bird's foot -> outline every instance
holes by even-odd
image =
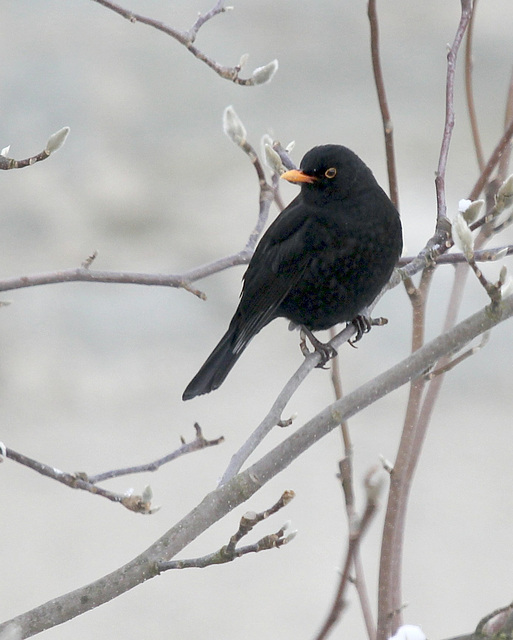
[[[382,326],[388,323],[388,319],[383,317],[373,318],[369,316],[363,315],[358,315],[350,322],[356,327],[356,333],[354,337],[348,341],[351,346],[355,347],[355,343],[359,341],[363,336],[363,335],[371,330],[372,326]]]
[[[302,352],[305,357],[310,354],[307,346],[305,337],[307,336],[315,351],[320,354],[320,360],[316,367],[317,368],[325,368],[326,363],[337,355],[337,350],[328,343],[324,343],[317,339],[309,329],[303,326],[301,328],[301,336],[300,347]]]

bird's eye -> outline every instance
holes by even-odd
[[[336,168],[332,167],[332,168],[327,169],[325,173],[325,177],[326,177],[329,179],[331,179],[335,177],[337,172]]]

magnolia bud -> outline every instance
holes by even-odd
[[[240,146],[246,142],[246,130],[242,122],[231,105],[225,109],[223,116],[223,129],[226,135],[236,144]]]
[[[64,143],[70,131],[70,127],[65,127],[51,135],[47,142],[45,150],[49,154],[50,154],[58,150]]]
[[[266,65],[255,69],[252,75],[252,80],[254,85],[264,84],[270,81],[273,77],[278,69],[278,60],[275,59]]]

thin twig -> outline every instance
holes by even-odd
[[[97,474],[87,476],[87,480],[92,484],[96,484],[112,478],[146,472],[152,472],[156,471],[162,466],[182,456],[202,449],[221,444],[224,440],[223,436],[208,441],[203,435],[202,430],[199,424],[195,422],[194,427],[196,432],[196,436],[194,440],[188,443],[182,439],[183,444],[176,450],[154,461],[139,465],[112,470]]]
[[[319,364],[321,357],[320,352],[314,351],[305,358],[300,366],[290,378],[283,388],[265,417],[240,448],[233,456],[218,485],[224,485],[239,472],[245,462],[274,427],[280,422],[283,410],[296,390],[313,369]],[[336,349],[356,333],[356,328],[351,324],[338,334],[328,343]]]
[[[25,466],[34,470],[43,475],[59,482],[71,488],[83,490],[93,494],[101,496],[113,502],[121,504],[132,511],[143,514],[149,514],[155,511],[151,506],[151,500],[143,495],[139,496],[132,493],[122,494],[115,493],[93,484],[80,474],[71,473],[65,472],[41,462],[35,460],[8,447],[5,447],[5,453],[6,457]]]
[[[373,70],[383,124],[385,143],[389,184],[390,198],[393,204],[399,209],[399,197],[395,157],[393,131],[393,125],[388,105],[380,58],[379,39],[379,26],[376,7],[376,0],[369,0],[368,5],[368,16],[370,24],[371,36],[371,49]]]
[[[503,182],[507,176],[511,153],[512,150],[511,139],[501,156],[499,163],[498,171],[497,175],[499,182]],[[513,68],[510,75],[510,79],[506,104],[504,120],[504,127],[506,130],[513,121]]]
[[[377,635],[378,640],[385,640],[401,625],[402,597],[401,592],[403,535],[409,491],[413,477],[413,473],[420,454],[423,439],[417,437],[419,407],[426,381],[421,379],[412,381],[404,426],[396,461],[391,477],[391,483],[384,528],[380,565]],[[461,0],[461,16],[454,40],[447,57],[446,96],[446,115],[438,166],[435,181],[437,200],[437,233],[445,240],[441,249],[444,253],[451,246],[447,240],[450,230],[446,209],[445,180],[447,161],[454,124],[454,80],[458,51],[472,13],[472,0]],[[411,298],[414,312],[414,327],[412,347],[414,354],[422,347],[424,336],[425,307],[429,285],[432,279],[433,269],[423,270],[420,288],[416,290],[410,282]]]
[[[467,31],[465,53],[465,85],[467,105],[472,134],[477,161],[480,173],[484,171],[485,163],[484,156],[480,137],[474,100],[473,83],[473,40],[474,26],[477,4],[478,0],[474,0],[473,4],[473,8]]]
[[[367,530],[377,509],[377,497],[378,491],[376,487],[371,485],[371,477],[375,470],[373,470],[367,474],[365,483],[367,490],[367,500],[364,512],[360,521],[350,532],[347,551],[343,569],[333,604],[324,624],[314,640],[324,640],[328,635],[338,620],[345,606],[345,593],[350,577],[350,570],[354,561],[354,557],[360,546],[361,541]]]
[[[119,503],[128,509],[137,513],[148,514],[154,513],[157,509],[151,505],[151,491],[147,488],[141,496],[128,492],[124,494],[115,493],[98,486],[97,483],[114,477],[146,471],[154,471],[164,464],[169,462],[181,456],[201,449],[219,444],[224,440],[222,437],[214,440],[207,440],[203,437],[200,426],[195,423],[196,439],[190,443],[184,443],[179,449],[156,461],[143,465],[122,469],[114,470],[91,476],[84,473],[71,473],[62,471],[54,467],[33,459],[4,445],[3,450],[4,456],[43,475],[59,482],[71,488],[83,490],[93,494],[102,496],[113,502]]]
[[[156,562],[156,572],[161,573],[168,570],[191,568],[204,568],[208,566],[228,563],[244,555],[274,548],[279,548],[290,542],[295,536],[297,532],[291,532],[285,537],[285,533],[288,529],[288,524],[282,526],[276,533],[265,536],[255,543],[241,547],[236,547],[241,539],[249,534],[255,526],[283,508],[295,497],[294,492],[289,490],[284,492],[278,501],[270,508],[260,513],[248,512],[241,518],[238,531],[231,537],[228,543],[215,552],[199,558]]]
[[[141,23],[158,30],[172,37],[189,50],[195,57],[203,62],[221,77],[242,86],[254,86],[270,80],[277,68],[277,62],[274,61],[265,66],[255,70],[250,78],[240,78],[241,64],[231,67],[222,66],[210,58],[193,44],[200,28],[209,20],[227,10],[223,1],[218,1],[214,7],[204,15],[200,15],[196,21],[188,31],[181,31],[156,20],[128,10],[109,0],[92,0],[120,15],[133,23]],[[259,75],[259,71],[268,68],[269,73]]]
[[[482,250],[474,251],[474,257],[477,262],[491,262],[497,260],[499,256],[501,259],[505,257],[513,254],[513,245],[506,245]],[[462,253],[446,253],[435,258],[434,262],[438,265],[451,264],[455,265],[468,262],[466,258]],[[407,265],[413,262],[417,258],[412,256],[404,256],[399,260],[398,265],[403,266]]]
[[[344,494],[347,520],[350,531],[357,517],[355,506],[354,484],[353,449],[348,422],[343,420],[340,425],[344,446],[344,457],[339,464],[339,476]],[[369,640],[374,640],[376,633],[376,628],[367,588],[364,570],[359,548],[356,548],[353,555],[353,560],[355,575],[353,581],[357,592]],[[331,377],[336,399],[340,399],[343,395],[340,368],[340,355],[331,360]],[[335,338],[336,334],[335,328],[330,328],[330,339]],[[337,607],[335,601],[333,606]]]
[[[445,190],[445,178],[447,162],[452,133],[454,126],[454,87],[456,64],[459,48],[472,14],[472,0],[461,0],[461,16],[454,40],[447,55],[446,100],[445,123],[437,171],[435,180],[437,203],[437,225],[446,227],[447,213]]]
[[[402,624],[402,557],[408,496],[412,481],[415,464],[420,454],[420,448],[415,448],[418,412],[426,380],[419,378],[411,382],[402,433],[397,455],[391,476],[391,481],[384,526],[380,559],[378,614],[378,633],[384,633],[380,625],[386,625],[388,634]],[[423,346],[425,330],[425,313],[430,285],[435,269],[425,269],[422,274],[421,283],[411,297],[413,313],[412,353],[416,352]]]
[[[63,127],[58,131],[51,135],[47,142],[44,150],[33,156],[22,160],[17,160],[8,156],[10,146],[3,149],[0,154],[0,170],[7,170],[23,168],[34,165],[36,163],[45,160],[53,153],[60,149],[65,142],[70,131],[70,127]]]
[[[497,144],[486,165],[484,170],[479,177],[471,191],[468,197],[469,200],[476,200],[485,187],[490,178],[490,177],[510,143],[513,136],[513,119]]]
[[[69,282],[87,282],[128,284],[182,288],[188,291],[201,299],[206,300],[205,294],[191,286],[190,274],[193,274],[194,279],[198,279],[227,268],[236,264],[244,264],[248,261],[243,252],[227,257],[181,275],[154,274],[144,273],[107,271],[93,270],[83,266],[76,268],[2,279],[0,281],[0,292],[29,287]]]
[[[130,272],[103,271],[90,269],[90,265],[97,256],[96,251],[85,260],[79,268],[62,270],[11,278],[0,279],[0,291],[5,291],[28,287],[68,282],[94,282],[128,284],[182,288],[205,301],[206,294],[192,286],[192,282],[237,265],[243,265],[249,262],[267,221],[270,208],[275,196],[275,189],[267,183],[262,165],[254,149],[247,141],[238,144],[250,159],[257,174],[260,189],[259,198],[259,209],[256,223],[254,228],[251,232],[244,248],[238,252],[192,269],[181,274],[150,274]]]
[[[130,590],[156,575],[155,562],[171,559],[193,540],[232,510],[252,496],[267,483],[339,424],[412,379],[421,375],[445,354],[461,349],[477,336],[513,316],[513,295],[502,302],[500,309],[493,317],[487,309],[483,309],[459,323],[454,329],[436,338],[414,353],[350,394],[328,406],[229,483],[209,493],[199,505],[147,549],[123,566],[89,584],[58,597],[0,624],[0,634],[13,625],[19,628],[24,637],[29,637],[64,622],[101,605]]]

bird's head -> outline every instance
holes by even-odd
[[[304,194],[322,194],[331,198],[342,199],[348,196],[354,189],[358,179],[363,174],[370,175],[373,182],[372,173],[359,157],[349,149],[340,145],[323,145],[315,147],[306,153],[301,162],[299,170],[293,169],[282,174],[281,178],[293,183],[300,184]]]

